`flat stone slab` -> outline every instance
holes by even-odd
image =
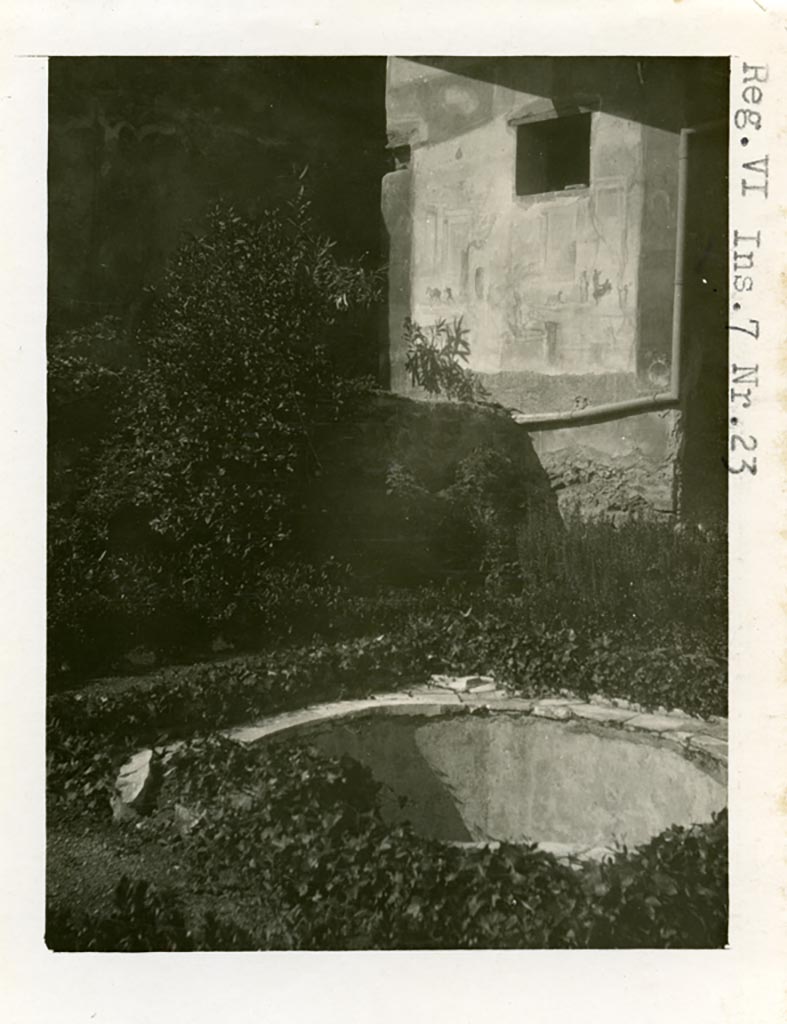
[[[633,711],[637,713],[643,713],[644,711],[643,707],[638,703],[629,700],[624,698],[609,698],[609,702],[612,706]]]
[[[457,704],[461,701],[459,694],[449,690],[445,690],[435,687],[424,686],[406,692],[405,696],[407,696],[411,703],[416,703],[420,701],[427,703],[433,703],[436,701],[441,701],[447,704],[453,703]]]
[[[677,747],[686,747],[697,733],[685,730],[668,731],[661,734],[665,742]]]
[[[515,697],[500,691],[491,695],[486,695],[486,698],[469,696],[462,698],[462,703],[468,706],[477,706],[482,704],[496,713],[503,712],[516,713],[529,716],[538,702],[532,699]]]
[[[540,701],[532,707],[531,714],[536,717],[562,721],[570,720],[573,716],[571,706],[567,703],[554,703],[546,704]]]
[[[320,721],[323,717],[328,718],[329,714],[321,715],[318,708],[303,711],[273,716],[252,724],[223,731],[224,736],[234,741],[245,744],[254,743],[271,735],[284,733]],[[348,708],[347,714],[351,714]]]
[[[688,745],[690,749],[698,749],[718,760],[728,762],[728,743],[713,736],[701,734],[697,734],[691,737]]]
[[[676,716],[642,713],[634,716],[626,723],[626,727],[632,729],[658,733],[677,730],[690,731],[696,726],[702,725],[689,718],[680,718]]]
[[[151,768],[154,755],[153,749],[147,748],[137,752],[128,759],[120,769],[118,777],[118,786],[123,789],[123,795],[133,797],[137,795],[140,787]]]
[[[455,694],[434,689],[408,693],[397,693],[366,699],[315,705],[301,711],[288,712],[268,717],[257,722],[223,731],[223,735],[230,739],[247,745],[255,743],[275,735],[283,736],[293,731],[337,720],[350,720],[362,716],[384,714],[411,714],[417,708],[417,715],[449,714],[452,710],[461,710],[461,702]]]
[[[156,780],[155,765],[156,755],[152,749],[147,748],[139,751],[126,761],[119,771],[110,800],[114,821],[121,822],[133,819],[148,805],[152,797]]]
[[[506,692],[496,687],[490,690],[482,688],[471,692],[459,694],[459,699],[462,704],[470,706],[476,706],[480,705],[497,707],[499,702],[506,700],[508,696]]]
[[[703,722],[701,731],[702,735],[713,737],[726,743],[728,742],[728,722],[724,720],[711,721]]]
[[[423,701],[412,703],[399,703],[388,705],[379,704],[368,712],[375,717],[400,717],[413,716],[421,718],[455,715],[459,715],[466,711],[461,702],[451,703],[445,703],[436,698],[431,703]]]
[[[497,686],[492,676],[473,675],[463,676],[439,675],[433,675],[430,680],[430,686],[444,688],[463,693],[494,690]]]
[[[635,712],[610,705],[591,704],[585,704],[571,705],[571,712],[573,716],[602,723],[623,723],[629,721],[635,716]]]
[[[489,681],[471,687],[467,690],[468,695],[481,694],[488,694],[499,693],[502,695],[503,691],[500,691],[494,681]]]

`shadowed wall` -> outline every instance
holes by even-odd
[[[198,231],[207,207],[221,196],[249,213],[279,201],[291,186],[293,167],[307,166],[318,225],[335,239],[343,254],[380,256],[379,180],[386,168],[384,109],[385,58],[53,58],[50,62],[49,225],[49,323],[52,330],[89,322],[106,313],[128,316],[139,302],[144,287],[154,282],[184,232]]]

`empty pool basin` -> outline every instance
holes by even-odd
[[[542,718],[498,712],[427,717],[400,713],[393,717],[382,715],[333,720],[311,729],[303,739],[320,752],[334,756],[348,755],[368,767],[381,786],[380,811],[389,823],[408,819],[420,835],[449,842],[533,842],[565,852],[639,845],[673,825],[687,826],[707,821],[726,805],[725,766],[712,760],[696,761],[657,734],[639,733],[583,721],[550,721]]]

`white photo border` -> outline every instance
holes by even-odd
[[[784,438],[787,181],[787,5],[756,0],[644,0],[631,4],[602,0],[588,6],[575,0],[454,2],[392,0],[384,11],[359,0],[253,2],[242,0],[221,7],[205,2],[69,2],[12,0],[0,13],[0,142],[3,299],[0,312],[4,394],[0,409],[3,477],[2,528],[2,720],[7,728],[0,749],[0,790],[3,802],[0,1013],[15,1024],[251,1021],[400,1024],[403,1019],[428,1022],[603,1021],[777,1024],[785,1019],[784,964],[787,960],[785,717],[785,496],[787,449]],[[731,909],[729,949],[716,951],[622,951],[442,953],[51,954],[44,945],[44,779],[46,410],[45,405],[47,54],[273,55],[286,54],[730,55],[733,59],[730,144],[730,232],[760,233],[756,278],[744,312],[762,325],[757,339],[731,332],[731,363],[758,366],[756,395],[745,413],[746,436],[757,438],[757,470],[730,477],[730,741]],[[743,98],[744,64],[769,67],[760,102]],[[768,196],[741,189],[741,181],[761,179],[743,163],[768,157]],[[734,113],[755,106],[763,117],[745,148]],[[730,303],[736,293],[731,260]]]

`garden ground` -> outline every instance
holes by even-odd
[[[419,946],[723,945],[726,933],[726,819],[694,832],[674,831],[607,866],[571,871],[542,853],[513,847],[495,853],[456,852],[383,824],[376,813],[373,781],[351,765],[317,758],[305,749],[263,756],[228,750],[214,735],[215,729],[322,700],[336,700],[416,685],[436,672],[490,672],[513,693],[532,696],[566,693],[626,698],[650,709],[675,709],[705,717],[726,715],[725,554],[723,539],[641,523],[619,527],[574,524],[528,575],[512,571],[475,585],[356,592],[347,579],[324,602],[308,643],[270,642],[265,650],[207,662],[165,667],[144,676],[109,680],[51,695],[49,703],[48,940],[55,948],[399,948]],[[112,823],[108,794],[118,766],[134,749],[178,738],[192,739],[155,812],[123,826]],[[231,798],[251,775],[266,794],[240,813]],[[201,823],[178,822],[183,806],[205,810]],[[447,897],[425,899],[440,877]],[[461,907],[477,908],[465,921]]]

